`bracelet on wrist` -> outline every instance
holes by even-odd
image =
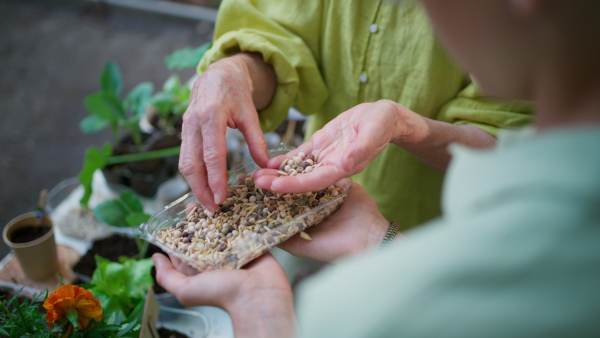
[[[395,222],[391,221],[388,230],[380,246],[380,249],[390,246],[398,232],[399,228],[399,225]]]

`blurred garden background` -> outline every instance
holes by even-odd
[[[98,90],[98,78],[107,62],[114,61],[119,65],[123,79],[123,92],[127,93],[139,83],[149,81],[158,89],[174,72],[184,81],[196,74],[193,68],[177,70],[168,69],[165,64],[165,57],[177,50],[188,47],[198,47],[212,39],[217,1],[188,1],[165,7],[135,8],[144,1],[151,5],[153,0],[68,1],[48,0],[0,0],[0,99],[3,120],[0,124],[0,222],[3,226],[15,216],[35,209],[41,189],[51,189],[65,179],[76,176],[81,169],[85,150],[88,146],[100,146],[111,137],[108,129],[92,134],[83,134],[79,128],[80,121],[89,114],[84,107],[84,97]],[[6,256],[10,249],[0,242],[0,257]],[[185,10],[194,6],[201,10]]]

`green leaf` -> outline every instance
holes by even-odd
[[[87,96],[84,100],[84,104],[87,110],[92,114],[97,116],[102,119],[106,120],[109,124],[114,125],[118,124],[118,120],[125,117],[125,111],[120,99],[115,94],[108,92],[97,92]]]
[[[173,74],[167,79],[163,85],[163,91],[168,92],[174,93],[180,90],[181,88],[181,82],[179,77],[177,74]]]
[[[127,96],[125,100],[125,106],[134,116],[139,117],[143,116],[146,112],[146,106],[151,97],[154,88],[152,83],[148,82],[144,82],[137,85]]]
[[[104,129],[108,126],[108,122],[104,119],[96,115],[89,115],[80,122],[80,130],[84,133],[93,133],[98,132]]]
[[[133,117],[126,120],[121,121],[122,125],[128,132],[132,138],[135,144],[138,149],[138,151],[141,151],[142,139],[142,134],[140,126],[140,121],[141,117]]]
[[[91,283],[93,286],[90,290],[94,295],[101,302],[103,310],[103,316],[108,324],[122,324],[119,320],[125,317],[129,312],[132,305],[131,299],[125,293],[124,287],[125,283],[123,282],[126,277],[126,273],[124,265],[119,263],[112,262],[97,255],[95,256],[97,267],[93,274]]]
[[[108,122],[114,119],[114,115],[110,107],[106,101],[103,92],[96,92],[85,97],[84,104],[89,113],[98,117]]]
[[[138,260],[130,259],[124,262],[123,264],[126,270],[125,287],[126,293],[131,297],[145,298],[147,289],[154,284],[154,282],[150,272],[154,265],[150,257]]]
[[[126,111],[123,103],[119,97],[115,94],[110,92],[102,92],[102,97],[111,114],[111,119],[114,121],[118,121],[118,119],[126,118]]]
[[[189,105],[189,99],[176,103],[172,110],[173,114],[178,115],[183,115],[187,109]]]
[[[83,206],[87,207],[92,193],[92,182],[95,171],[105,166],[108,158],[112,153],[112,147],[106,142],[101,150],[95,147],[90,147],[85,151],[83,167],[78,176],[80,182],[84,188],[84,193],[80,201]]]
[[[102,91],[106,91],[114,94],[118,96],[122,89],[123,82],[120,70],[117,64],[111,61],[106,64],[101,75],[100,80],[100,87]]]
[[[105,223],[113,226],[122,227],[127,227],[129,226],[126,220],[126,218],[128,211],[124,203],[119,200],[108,200],[101,203],[94,208],[94,216],[99,220]]]
[[[79,329],[78,320],[79,314],[77,310],[73,308],[68,308],[66,312],[66,316],[69,321],[77,331],[78,327]]]
[[[129,212],[143,212],[143,205],[141,201],[137,195],[132,191],[124,191],[120,196],[120,200],[125,204],[128,209]]]
[[[145,298],[144,300],[139,301],[135,308],[125,320],[125,322],[119,331],[119,336],[123,336],[136,328],[141,326],[142,319],[143,315],[143,310],[145,303]],[[132,336],[135,337],[139,337],[139,334]],[[128,337],[131,335],[127,335]],[[139,329],[136,330],[139,331]]]
[[[145,291],[154,284],[150,271],[153,266],[151,259],[149,258],[139,260],[131,259],[126,259],[121,263],[115,262],[111,262],[99,256],[96,256],[97,267],[92,277],[92,282],[93,286],[91,290],[96,298],[100,300],[104,311],[103,316],[108,324],[114,324],[121,325],[132,312],[135,313],[140,305],[138,304],[144,301],[146,296]]]
[[[155,96],[150,100],[149,104],[157,109],[161,115],[165,115],[169,113],[174,104],[171,93],[164,93],[164,92]]]
[[[175,94],[178,101],[189,100],[191,92],[191,90],[189,87],[185,86],[186,87],[182,87],[181,90],[177,91]]]
[[[189,47],[182,49],[176,51],[166,57],[165,58],[165,62],[168,69],[176,69],[193,68],[197,66],[200,60],[207,50],[209,50],[212,46],[212,41],[204,44],[197,48],[193,49]]]
[[[128,215],[127,214],[126,220],[130,227],[136,227],[142,224],[142,223],[146,223],[150,219],[151,215],[142,212],[138,213],[132,213]]]

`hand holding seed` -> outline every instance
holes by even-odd
[[[268,163],[268,168],[276,170],[259,170],[255,175],[257,186],[276,192],[285,193],[313,191],[322,189],[342,179],[360,172],[392,141],[398,129],[398,111],[397,104],[387,100],[383,100],[373,103],[360,104],[341,114],[312,136],[310,141],[285,155],[272,158]],[[296,159],[300,153],[318,156],[319,167],[313,168],[311,174],[281,176],[282,162]]]
[[[280,248],[296,256],[309,258],[325,262],[331,262],[343,257],[363,251],[371,247],[376,247],[380,245],[389,227],[389,222],[381,215],[374,200],[367,195],[363,187],[356,183],[353,183],[348,196],[340,208],[328,218],[322,222],[306,230],[312,240],[308,241],[299,234],[280,244]]]

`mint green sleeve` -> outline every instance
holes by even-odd
[[[257,52],[262,54],[264,61],[273,66],[277,76],[277,86],[275,94],[269,106],[259,112],[260,123],[263,131],[273,131],[286,117],[290,107],[294,106],[304,113],[309,114],[322,104],[329,94],[315,58],[318,53],[319,33],[322,8],[321,1],[307,1],[225,0],[220,6],[215,29],[215,34],[212,48],[205,53],[198,66],[198,74],[204,72],[211,63],[239,52]]]
[[[494,99],[484,94],[474,82],[470,82],[464,89],[460,91],[456,97],[443,106],[438,116],[438,120],[459,125],[469,124],[478,127],[496,137],[500,128],[515,128],[532,123],[532,103],[525,101],[511,101]]]

